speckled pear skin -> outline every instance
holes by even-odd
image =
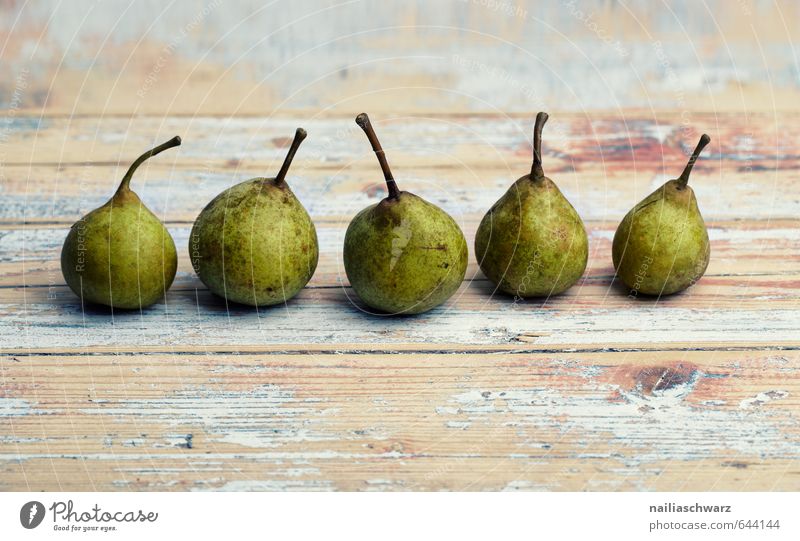
[[[621,222],[615,234],[612,249],[613,262],[619,279],[633,291],[649,295],[668,295],[684,290],[701,278],[707,269],[710,257],[710,244],[705,224],[698,207],[694,193],[690,185],[681,189],[676,178],[667,182],[634,207]]]
[[[475,240],[475,253],[481,269],[486,276],[502,292],[522,298],[551,296],[561,293],[576,283],[584,273],[588,258],[588,240],[583,222],[577,213],[552,180],[546,177],[537,181],[527,174],[516,181],[485,215],[478,228]]]
[[[285,182],[276,182],[274,178],[255,178],[236,185],[223,192],[208,204],[198,217],[193,227],[189,241],[189,249],[194,269],[200,279],[213,293],[230,301],[253,306],[265,306],[284,303],[296,295],[308,282],[314,274],[318,261],[318,241],[315,227],[306,210]]]
[[[443,303],[457,291],[465,276],[468,258],[468,250],[463,233],[453,218],[440,208],[409,192],[400,192],[397,199],[388,198],[363,210],[354,217],[347,230],[343,249],[345,271],[355,293],[371,308],[390,314],[417,314],[425,312]]]
[[[160,220],[143,204],[135,193],[129,191],[121,196],[116,196],[104,205],[86,215],[72,226],[65,241],[61,255],[61,267],[65,280],[74,293],[86,301],[121,309],[137,309],[146,307],[162,299],[174,280],[177,267],[177,256],[174,241]]]
[[[174,241],[166,228],[129,187],[131,177],[141,163],[164,150],[180,145],[180,137],[175,138],[143,154],[130,167],[114,196],[104,205],[90,212],[72,226],[65,240],[61,254],[62,273],[70,289],[86,303],[102,304],[117,309],[142,309],[164,298],[175,277],[177,266],[177,255]]]
[[[710,136],[703,134],[680,177],[667,182],[635,206],[623,219],[616,231],[612,246],[612,257],[617,276],[631,291],[630,296],[641,294],[658,296],[676,293],[688,288],[703,276],[710,261],[710,245],[705,223],[699,210],[694,192],[688,184],[691,171],[701,152],[710,141]]]
[[[501,291],[519,298],[546,297],[561,293],[576,283],[582,276],[588,260],[588,238],[581,218],[553,181],[544,175],[541,157],[542,130],[549,117],[541,111],[536,117],[533,142],[533,164],[530,173],[518,179],[484,216],[476,233],[475,250],[479,266],[488,279]]]

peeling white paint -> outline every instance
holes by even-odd
[[[217,487],[212,486],[204,488],[193,488],[192,491],[209,490],[223,492],[277,491],[328,491],[336,489],[331,481],[313,480],[271,480],[244,480],[228,481],[224,485]]]
[[[46,441],[45,438],[29,437],[25,437],[23,436],[17,437],[9,435],[0,435],[0,444],[23,444],[40,443]],[[3,417],[2,413],[0,413],[0,417]]]
[[[15,417],[29,415],[34,412],[33,411],[32,405],[26,400],[18,398],[4,397],[0,397],[0,417]]]
[[[398,479],[372,478],[374,479],[366,479],[364,482],[366,486],[365,491],[370,492],[374,492],[392,490],[410,490],[404,480]]]
[[[772,390],[770,391],[762,392],[758,393],[755,397],[742,400],[740,404],[740,408],[745,409],[751,409],[759,407],[772,401],[786,398],[790,395],[787,391],[779,390]]]
[[[204,311],[196,305],[192,296],[170,292],[169,318],[164,325],[148,325],[139,318],[109,318],[107,314],[92,312],[82,313],[79,306],[58,308],[43,304],[29,305],[26,312],[16,306],[0,306],[5,321],[0,327],[0,340],[7,340],[18,349],[47,347],[82,348],[97,346],[136,346],[189,347],[234,349],[239,345],[322,345],[331,343],[390,344],[469,344],[473,345],[512,344],[548,345],[571,344],[623,344],[691,342],[724,342],[734,335],[740,340],[769,345],[782,341],[796,330],[800,309],[754,310],[720,310],[716,308],[691,309],[647,304],[617,308],[571,310],[568,305],[560,309],[543,310],[522,303],[512,310],[506,298],[487,299],[483,310],[452,309],[449,302],[422,317],[399,320],[375,319],[356,310],[333,309],[330,303],[310,303],[304,297],[316,294],[307,290],[288,306],[255,312],[233,308],[235,328],[225,310]],[[37,311],[35,319],[25,315]],[[164,310],[162,305],[151,310]],[[370,327],[365,330],[368,318]]]
[[[276,464],[280,464],[287,461],[297,464],[306,463],[310,464],[314,461],[325,460],[348,460],[397,459],[407,459],[414,458],[413,454],[396,451],[390,451],[379,453],[366,453],[344,452],[329,450],[320,451],[288,451],[250,452],[246,454],[248,458],[257,461],[265,461]],[[0,453],[0,462],[16,462],[23,460],[78,459],[100,461],[111,461],[116,462],[128,460],[142,460],[142,453],[106,453],[86,452],[81,454],[73,453],[27,453],[23,456],[12,453]],[[204,460],[214,460],[228,461],[241,457],[241,452],[216,452],[212,451],[201,454]],[[177,455],[173,453],[164,453],[150,452],[145,455],[148,459],[171,461],[175,460]]]
[[[515,480],[508,483],[501,491],[505,492],[528,491],[550,491],[555,488],[553,484],[543,483],[527,480]]]
[[[799,421],[752,412],[719,408],[702,408],[691,405],[685,400],[703,374],[696,373],[686,382],[646,396],[637,390],[629,391],[615,385],[601,384],[566,395],[549,388],[504,389],[505,395],[501,400],[495,392],[488,398],[476,390],[454,395],[451,400],[459,409],[458,421],[492,423],[511,415],[517,426],[526,431],[544,430],[586,440],[587,447],[599,442],[616,449],[617,456],[607,452],[585,454],[584,458],[613,458],[631,466],[662,460],[694,460],[713,457],[723,453],[733,453],[748,457],[781,458],[800,456],[800,441],[786,437],[787,430],[797,430]],[[781,391],[769,397],[760,395],[756,398],[776,399],[785,397]],[[623,400],[611,401],[605,398],[618,392]]]
[[[169,426],[173,428],[181,427],[185,433],[164,435],[170,446],[186,446],[189,436],[195,431],[200,431],[212,441],[235,444],[250,448],[275,448],[295,442],[329,441],[335,439],[335,434],[327,433],[322,427],[324,418],[335,413],[333,409],[312,408],[310,404],[321,403],[321,399],[297,400],[292,391],[273,385],[260,385],[250,390],[238,391],[205,387],[184,389],[162,398],[125,399],[99,408],[84,408],[79,412],[90,415],[113,416],[116,422],[126,422],[134,417],[137,424],[152,422]]]

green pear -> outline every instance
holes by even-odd
[[[533,143],[534,147],[533,165],[530,173],[518,179],[484,216],[476,233],[475,250],[480,268],[486,276],[500,291],[522,298],[554,295],[564,291],[576,283],[584,273],[588,257],[588,238],[581,218],[553,181],[544,175],[541,157],[541,133],[549,115],[541,111],[536,118]]]
[[[639,293],[658,296],[680,292],[693,284],[704,274],[709,262],[710,246],[705,224],[697,205],[695,195],[688,182],[691,171],[699,155],[711,139],[704,133],[680,177],[667,182],[635,206],[623,219],[616,231],[612,247],[612,257],[617,276],[631,291],[631,295],[635,296]]]
[[[345,271],[355,293],[370,307],[389,314],[418,314],[429,310],[441,304],[454,294],[462,282],[466,272],[468,252],[464,235],[455,220],[440,208],[411,193],[399,190],[390,170],[383,151],[367,115],[362,112],[355,121],[365,132],[376,154],[384,175],[389,195],[378,203],[359,212],[350,223],[345,236],[343,254]]]
[[[310,280],[317,266],[319,253],[316,229],[309,215],[284,180],[297,150],[307,134],[299,127],[278,175],[273,178],[258,177],[240,183],[222,192],[206,206],[195,221],[189,242],[189,250],[193,267],[200,279],[213,293],[230,301],[255,306],[265,306],[284,303],[296,295]]]
[[[174,280],[177,267],[177,256],[174,242],[167,229],[130,188],[130,181],[135,171],[144,161],[164,150],[181,145],[181,137],[177,137],[141,155],[130,167],[112,198],[102,206],[92,211],[73,225],[66,238],[61,253],[61,269],[67,284],[82,300],[121,309],[142,309],[162,299]]]

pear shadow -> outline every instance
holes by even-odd
[[[364,303],[353,290],[351,286],[342,286],[337,287],[337,298],[334,299],[334,303],[346,309],[349,314],[357,316],[365,320],[384,320],[388,322],[395,321],[422,319],[429,317],[439,311],[447,309],[447,300],[442,304],[424,312],[415,314],[407,313],[395,313],[383,312],[373,308]]]
[[[468,288],[480,293],[483,297],[493,298],[496,296],[509,297],[507,294],[499,290],[496,285],[482,275],[480,275],[470,280]]]
[[[163,299],[143,308],[115,308],[105,305],[86,301],[81,305],[80,299],[76,298],[74,302],[67,303],[68,306],[74,307],[76,311],[81,312],[84,316],[93,317],[112,317],[116,319],[128,319],[134,317],[139,317],[145,314],[160,311],[164,311],[168,310],[168,306]]]
[[[478,271],[469,282],[468,287],[478,293],[488,301],[503,302],[513,302],[516,296],[503,291],[485,275],[482,271]]]
[[[538,296],[524,297],[509,293],[502,290],[487,278],[480,278],[472,281],[470,287],[483,295],[487,299],[483,307],[492,308],[488,303],[492,302],[502,307],[518,305],[522,305],[531,310],[547,310],[560,299],[569,297],[565,292],[554,295],[546,296]]]
[[[186,304],[203,308],[204,314],[209,314],[213,317],[224,315],[246,316],[250,314],[267,315],[270,311],[291,307],[297,302],[296,298],[302,296],[304,290],[288,300],[271,305],[255,306],[228,300],[212,292],[200,282],[188,285],[186,289],[170,290],[168,301],[172,304],[179,305]]]
[[[634,290],[626,285],[616,276],[613,276],[611,284],[611,289],[617,293],[625,296],[635,301],[643,304],[654,305],[658,303],[663,303],[668,302],[673,299],[680,299],[686,291],[690,288],[674,293],[666,295],[652,295],[636,291],[634,295]]]
[[[223,314],[228,312],[228,306],[234,303],[227,303],[225,299],[214,294],[198,281],[196,285],[192,284],[183,289],[173,290],[170,293],[170,300],[172,304],[179,305],[187,304],[198,308],[202,307],[205,313],[213,315]]]

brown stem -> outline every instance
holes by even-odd
[[[687,186],[690,174],[695,163],[705,146],[709,144],[710,138],[707,134],[703,134],[700,139],[685,168],[678,179],[678,187],[683,188]]]
[[[151,157],[156,155],[168,149],[181,145],[181,140],[180,136],[175,136],[175,137],[164,143],[144,153],[132,164],[123,178],[117,191],[117,194],[131,190],[130,189],[130,181],[134,173],[142,163]]]
[[[355,119],[356,123],[364,130],[373,149],[378,159],[380,166],[383,171],[389,194],[388,199],[399,199],[400,192],[394,179],[385,156],[384,152],[372,126],[367,113],[361,113]]]
[[[531,170],[531,177],[536,180],[541,180],[544,176],[541,154],[541,141],[543,128],[549,117],[547,113],[543,112],[539,112],[536,118],[534,130],[533,144],[534,150],[533,162]]]
[[[288,172],[289,168],[300,145],[307,136],[307,132],[302,128],[297,128],[295,135],[285,159],[279,172],[274,180],[277,185],[283,183]]]

